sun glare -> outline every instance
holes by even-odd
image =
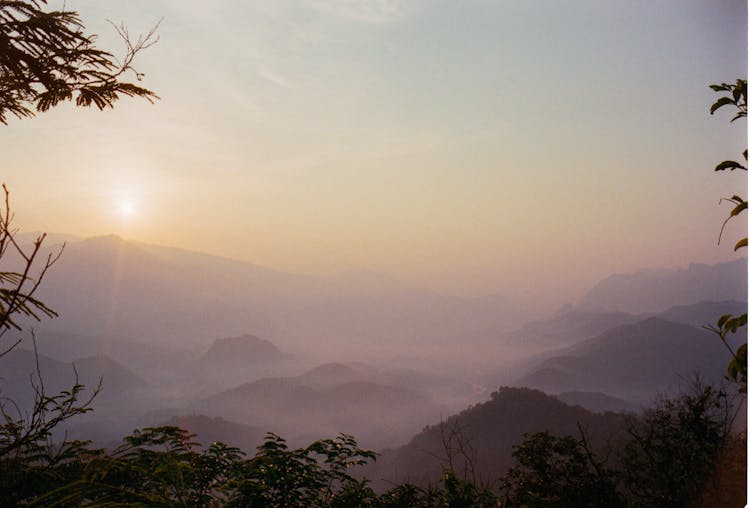
[[[125,199],[120,201],[118,205],[118,211],[121,216],[125,218],[133,216],[136,212],[136,208],[134,202],[130,200]]]

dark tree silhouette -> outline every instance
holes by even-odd
[[[705,385],[696,378],[690,390],[675,398],[658,401],[644,412],[643,416],[632,420],[627,430],[629,439],[619,454],[622,465],[625,486],[636,506],[683,507],[690,505],[690,501],[697,499],[717,466],[719,457],[729,443],[732,425],[739,408],[723,389]]]
[[[34,295],[47,271],[57,260],[62,252],[62,249],[55,253],[49,253],[43,260],[39,260],[42,244],[45,238],[44,234],[37,237],[31,246],[23,246],[16,240],[10,203],[8,188],[3,183],[2,190],[4,197],[3,205],[0,209],[0,261],[5,261],[4,268],[8,262],[8,258],[13,258],[18,268],[13,271],[0,271],[0,339],[10,329],[21,330],[21,325],[16,316],[20,316],[40,320],[42,316],[55,317],[56,313]],[[0,344],[0,357],[9,352],[21,341],[17,340],[10,344]]]
[[[121,95],[142,97],[152,102],[158,98],[152,91],[124,80],[125,76],[132,75],[139,81],[144,77],[132,67],[137,53],[158,42],[155,29],[133,41],[125,25],[113,26],[126,45],[125,55],[120,61],[111,53],[95,46],[96,36],[87,33],[77,12],[64,10],[45,12],[46,0],[0,0],[0,123],[7,124],[9,114],[21,118],[34,116],[34,111],[45,111],[64,101],[74,100],[77,106],[111,107]],[[8,190],[3,183],[0,208],[0,329],[0,338],[10,329],[21,330],[20,318],[39,320],[43,317],[54,317],[57,313],[33,296],[45,274],[63,251],[44,256],[41,249],[46,235],[41,235],[28,247],[16,241]],[[19,342],[0,344],[0,356],[12,350]],[[12,262],[15,269],[7,269]]]
[[[152,91],[123,79],[130,74],[139,82],[143,77],[132,66],[136,54],[157,42],[156,27],[144,36],[132,40],[125,25],[114,26],[126,45],[125,54],[120,61],[111,53],[95,46],[96,35],[87,34],[78,13],[65,10],[45,12],[46,0],[0,0],[0,123],[7,124],[9,114],[21,118],[34,116],[34,111],[45,111],[61,102],[74,100],[77,106],[96,106],[100,109],[111,106],[121,95],[142,97],[150,101],[158,98]]]
[[[64,101],[74,101],[77,106],[111,107],[121,96],[142,97],[152,102],[158,97],[151,91],[122,79],[133,74],[138,81],[143,77],[131,67],[136,54],[156,42],[155,29],[133,41],[124,25],[114,27],[127,46],[124,57],[119,61],[110,53],[94,46],[95,36],[86,33],[77,13],[65,10],[45,12],[46,0],[0,0],[0,123],[7,125],[9,114],[20,118],[33,117],[36,111],[45,111]],[[75,416],[92,410],[90,403],[100,389],[96,387],[88,398],[82,398],[83,385],[76,380],[72,388],[54,395],[47,394],[38,364],[30,379],[35,395],[28,410],[0,393],[0,506],[14,506],[55,487],[90,454],[85,443],[66,440],[52,442],[53,431],[62,423]],[[18,240],[7,187],[3,183],[0,195],[0,339],[11,329],[22,331],[26,325],[25,321],[57,316],[52,309],[34,296],[48,270],[60,256],[62,250],[44,254],[44,233],[27,246]],[[0,356],[6,355],[20,343],[20,338],[8,343],[0,343]]]

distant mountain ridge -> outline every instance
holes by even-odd
[[[19,403],[30,403],[34,397],[32,382],[40,386],[42,381],[46,395],[55,395],[64,390],[70,390],[76,381],[85,386],[85,393],[91,393],[102,381],[102,391],[93,403],[108,403],[114,400],[131,397],[136,392],[141,393],[149,384],[126,367],[105,355],[98,355],[76,360],[72,362],[62,362],[26,349],[17,348],[0,357],[0,372],[3,378],[2,395]],[[41,379],[37,375],[37,361]]]
[[[213,418],[203,415],[186,415],[173,417],[157,425],[177,426],[197,436],[195,440],[204,447],[208,447],[212,442],[221,442],[230,446],[238,447],[246,453],[251,454],[255,452],[256,447],[261,444],[266,433],[259,428],[226,420],[220,417]]]
[[[287,435],[290,439],[302,442],[304,436],[315,439],[344,432],[356,435],[362,443],[372,447],[405,440],[417,430],[440,415],[442,409],[425,394],[407,387],[382,384],[372,377],[342,364],[326,364],[296,377],[264,378],[243,384],[199,400],[190,405],[190,411],[211,416],[218,416]],[[305,422],[304,429],[300,428],[300,420]]]
[[[463,299],[415,289],[396,280],[366,272],[356,272],[329,278],[288,273],[243,262],[169,247],[151,246],[124,240],[113,235],[69,242],[61,259],[48,274],[38,293],[39,297],[57,311],[61,317],[43,323],[40,328],[62,334],[90,336],[108,340],[146,342],[157,340],[162,345],[196,346],[215,336],[237,336],[250,332],[266,338],[286,349],[314,351],[321,340],[355,352],[376,343],[378,352],[388,348],[403,350],[408,345],[421,352],[420,343],[446,348],[451,340],[487,339],[521,322],[526,314],[523,309],[493,297],[486,299]]]
[[[215,340],[211,347],[197,360],[201,368],[235,368],[260,363],[277,362],[283,358],[282,352],[270,341],[246,334],[241,336],[219,339]]]
[[[720,381],[724,374],[729,360],[728,353],[715,334],[695,326],[670,322],[660,318],[652,317],[639,322],[619,326],[553,354],[513,384],[541,389],[551,393],[570,391],[597,391],[631,400],[648,401],[659,392],[676,388],[679,383],[688,383],[695,373],[699,373],[708,381]],[[741,341],[744,337],[738,336],[733,341]]]
[[[510,344],[534,348],[558,348],[574,344],[583,340],[591,338],[617,326],[634,323],[650,317],[658,317],[672,322],[702,326],[715,324],[719,317],[725,314],[737,315],[747,311],[747,302],[734,300],[716,301],[703,300],[696,303],[675,306],[658,313],[653,312],[640,314],[635,314],[619,311],[598,310],[569,306],[552,316],[527,323],[519,329],[504,335],[502,339]]]
[[[733,261],[712,265],[693,263],[686,268],[671,270],[643,270],[635,273],[611,275],[598,283],[579,300],[578,305],[585,308],[627,312],[636,314],[660,312],[675,306],[693,304],[704,300],[717,301],[730,300],[747,301],[747,257]]]
[[[704,326],[715,325],[720,316],[727,314],[738,315],[748,311],[748,305],[746,301],[728,300],[723,301],[703,301],[689,305],[681,305],[670,308],[656,316],[669,321],[697,326]]]
[[[643,407],[621,399],[599,392],[591,392],[573,391],[555,394],[554,397],[569,405],[573,406],[578,405],[594,413],[615,412],[625,412],[638,413]]]
[[[596,335],[616,326],[631,323],[639,320],[638,316],[624,312],[570,308],[551,317],[530,322],[513,332],[505,335],[504,339],[511,344],[533,348],[544,348],[565,346]]]

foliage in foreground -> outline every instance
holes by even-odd
[[[733,405],[724,391],[696,383],[692,391],[677,399],[659,401],[645,412],[642,418],[633,421],[628,430],[629,438],[621,453],[625,484],[629,494],[641,506],[677,507],[688,506],[690,501],[696,499],[714,470],[717,458],[725,448],[730,438],[731,426],[734,419]]]
[[[616,488],[616,473],[605,466],[590,449],[583,434],[580,440],[571,436],[557,437],[544,432],[525,435],[525,441],[514,449],[513,455],[517,463],[509,470],[505,477],[506,503],[515,506],[561,506],[590,507],[605,506],[614,508],[625,505],[624,497]]]
[[[369,481],[356,475],[356,468],[376,458],[376,453],[361,449],[350,435],[317,441],[304,448],[290,449],[283,438],[270,433],[253,457],[247,458],[240,450],[218,442],[202,448],[186,430],[171,426],[135,430],[113,451],[93,449],[84,441],[53,445],[47,434],[20,443],[0,457],[0,502],[1,506],[90,507],[140,506],[147,507],[433,507],[560,506],[564,507],[625,506],[685,506],[714,472],[717,458],[727,444],[732,417],[729,399],[723,390],[697,385],[690,393],[657,403],[641,417],[633,417],[626,440],[611,453],[616,459],[603,460],[591,448],[582,429],[580,437],[550,435],[546,432],[530,434],[512,452],[517,463],[502,477],[497,490],[462,480],[448,467],[437,485],[427,488],[405,483],[379,495],[369,485]],[[13,427],[0,427],[2,442],[13,442]]]
[[[111,53],[96,46],[96,36],[87,32],[77,12],[67,10],[64,3],[61,10],[47,10],[46,0],[0,0],[0,102],[0,124],[7,124],[9,115],[24,118],[34,116],[34,110],[44,112],[64,101],[74,101],[77,106],[111,107],[121,96],[141,97],[153,102],[157,97],[152,91],[122,79],[128,74],[133,74],[138,82],[143,76],[131,67],[136,54],[158,41],[154,30],[145,36],[132,41],[125,26],[115,27],[126,46],[125,54],[119,59]]]
[[[705,327],[717,334],[732,356],[727,369],[728,378],[737,384],[741,392],[747,392],[748,375],[747,370],[747,342],[740,345],[735,350],[729,343],[729,337],[747,325],[747,312],[736,316],[729,314],[724,315],[719,318],[716,325]],[[728,106],[736,111],[730,122],[747,117],[747,80],[739,79],[733,84],[723,83],[709,86],[713,91],[721,95],[710,108],[711,116],[720,109]],[[733,207],[721,228],[719,236],[719,243],[726,224],[747,211],[748,201],[738,194],[731,197],[720,200],[729,202]],[[747,172],[748,149],[742,152],[745,164],[732,160],[726,160],[716,165],[715,171],[730,171],[739,170]],[[734,250],[736,251],[747,247],[749,239],[745,236],[735,243]]]
[[[379,497],[368,485],[368,481],[352,476],[351,469],[375,458],[375,452],[361,450],[351,436],[341,435],[335,439],[319,440],[304,448],[289,449],[284,439],[270,433],[253,458],[245,459],[239,449],[215,442],[204,450],[192,440],[193,436],[178,427],[165,426],[138,430],[124,439],[124,444],[112,452],[79,448],[80,456],[71,458],[64,464],[55,464],[57,485],[30,482],[39,487],[36,493],[21,489],[4,497],[4,506],[20,505],[54,507],[76,506],[99,507],[130,506],[155,507],[205,507],[216,506],[239,507],[350,507],[365,506],[390,507],[497,506],[497,498],[491,493],[459,480],[448,471],[441,481],[444,488],[424,489],[406,483]]]

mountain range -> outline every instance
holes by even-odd
[[[448,351],[452,341],[486,339],[520,324],[529,312],[497,297],[463,299],[416,289],[388,277],[373,273],[347,273],[329,278],[287,273],[243,262],[167,247],[162,247],[127,241],[113,235],[69,242],[61,258],[48,273],[38,293],[39,298],[57,311],[61,317],[42,323],[38,328],[52,333],[94,337],[107,341],[126,341],[185,347],[204,345],[218,336],[230,337],[253,333],[295,352],[315,352],[323,342],[343,354],[368,349],[374,354],[405,350],[422,351],[427,343],[432,351]]]
[[[445,408],[437,404],[425,393],[408,386],[383,383],[365,371],[338,364],[328,364],[294,377],[264,378],[237,386],[194,402],[187,409],[192,413],[223,417],[233,421],[249,424],[287,436],[291,442],[298,443],[342,432],[354,435],[366,446],[377,448],[396,442],[405,442],[413,433],[438,417]]]
[[[585,308],[625,312],[636,314],[661,312],[671,307],[694,304],[700,301],[717,301],[730,300],[747,301],[747,277],[748,271],[747,258],[741,258],[736,260],[712,265],[693,263],[686,268],[674,269],[644,270],[628,274],[615,274],[603,279],[582,296],[578,302],[578,306]]]
[[[727,364],[731,358],[716,334],[696,326],[671,322],[655,316],[638,322],[615,327],[597,336],[551,354],[531,371],[516,381],[516,385],[537,388],[553,393],[568,391],[598,391],[635,401],[648,401],[658,393],[671,391],[690,382],[694,374],[704,377],[706,381],[719,382],[725,374]],[[734,347],[747,336],[741,333],[732,339]]]
[[[423,485],[436,480],[449,451],[460,445],[463,456],[450,456],[484,478],[508,466],[512,448],[526,432],[542,430],[575,435],[580,422],[599,445],[625,418],[609,411],[638,411],[659,393],[674,391],[698,373],[710,382],[722,379],[729,357],[716,335],[702,328],[726,313],[738,314],[747,310],[746,259],[715,265],[691,265],[685,269],[646,271],[603,279],[577,302],[548,317],[527,321],[530,313],[499,298],[456,298],[418,289],[376,272],[356,271],[325,278],[300,275],[193,252],[126,241],[114,236],[69,242],[64,255],[45,278],[38,296],[61,314],[36,326],[40,368],[48,393],[71,388],[77,367],[79,379],[91,388],[103,376],[103,392],[95,402],[96,411],[79,419],[69,435],[110,443],[136,425],[181,424],[197,434],[202,442],[222,440],[251,452],[268,430],[285,436],[293,447],[343,432],[355,435],[363,447],[385,450],[368,474],[378,482],[412,480]],[[32,400],[36,362],[27,342],[0,359],[2,395],[17,400]],[[746,334],[738,334],[732,345],[746,339]],[[3,339],[29,338],[9,333]],[[501,381],[508,386],[494,392]]]

